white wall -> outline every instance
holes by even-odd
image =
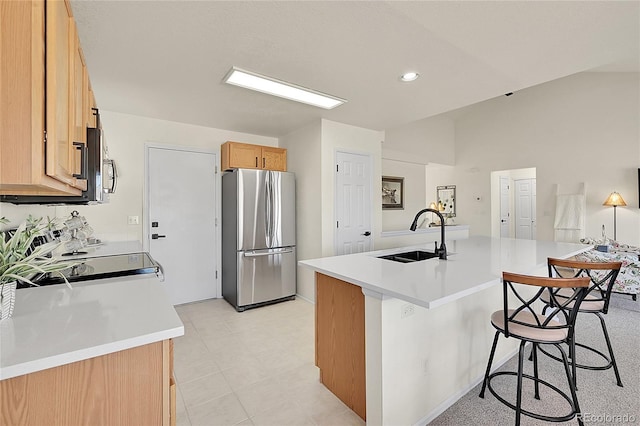
[[[374,237],[374,246],[381,227],[381,205],[376,196],[381,190],[381,143],[385,133],[343,124],[322,119],[288,135],[281,139],[281,146],[288,149],[288,168],[296,173],[297,187],[297,228],[298,260],[334,255],[335,246],[335,170],[336,152],[339,150],[371,155],[373,162],[372,177],[373,181],[372,196],[373,200],[372,223],[372,233]],[[312,271],[301,266],[298,270],[298,294],[311,301],[315,300],[315,279]]]
[[[72,210],[78,210],[87,220],[94,230],[96,237],[109,241],[122,240],[135,240],[142,241],[143,231],[143,199],[145,166],[144,161],[144,147],[147,142],[160,143],[170,145],[212,149],[217,151],[219,160],[219,149],[221,144],[228,140],[274,146],[278,146],[278,140],[274,138],[179,123],[101,110],[101,115],[105,138],[111,158],[115,159],[118,167],[119,181],[116,194],[112,195],[109,203],[104,205],[47,207],[41,206],[16,206],[4,203],[0,204],[0,216],[4,215],[13,221],[20,221],[30,213],[66,218]],[[130,215],[140,216],[140,225],[127,225],[127,218]]]
[[[414,217],[417,212],[427,207],[429,202],[426,198],[426,185],[425,166],[421,164],[393,160],[382,158],[382,176],[404,177],[404,209],[394,209],[382,210],[382,231],[407,230],[411,224]],[[375,202],[381,203],[381,194],[377,193],[373,197]],[[429,223],[428,219],[425,223],[425,226]]]
[[[303,260],[317,258],[322,256],[322,234],[321,225],[323,212],[320,195],[322,191],[321,168],[321,122],[319,121],[291,133],[280,139],[280,146],[287,149],[288,171],[294,172],[296,176],[296,228],[297,260]],[[298,266],[297,271],[297,294],[309,300],[315,300],[314,276],[312,271],[306,267]]]
[[[473,201],[473,194],[490,194],[490,175],[491,171],[535,167],[537,171],[537,237],[542,240],[553,240],[553,224],[555,209],[555,183],[569,191],[581,182],[587,183],[587,213],[586,236],[601,236],[601,225],[605,224],[609,235],[612,235],[613,213],[612,208],[601,206],[609,193],[615,190],[622,194],[629,206],[618,209],[617,240],[634,245],[640,245],[640,211],[638,207],[637,170],[640,166],[640,73],[581,73],[520,91],[509,97],[500,97],[477,105],[456,121],[456,167],[458,223],[469,223],[471,235],[491,235],[491,216],[490,201],[487,196],[481,204]]]
[[[329,256],[335,253],[335,175],[336,151],[343,151],[371,155],[373,162],[372,178],[374,183],[372,189],[372,233],[374,237],[374,247],[381,228],[381,203],[376,194],[381,194],[381,144],[384,139],[384,132],[376,131],[322,119],[321,173],[322,185],[321,192],[323,213],[322,218],[322,256]]]
[[[386,129],[383,147],[383,154],[384,158],[423,164],[435,163],[453,165],[455,161],[455,123],[452,117],[445,115],[438,115],[413,122],[406,125],[390,129]]]

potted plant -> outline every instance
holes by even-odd
[[[42,218],[35,218],[30,216],[13,232],[4,230],[0,232],[0,320],[7,318],[12,315],[15,302],[15,292],[18,281],[37,286],[32,280],[39,275],[51,272],[58,272],[70,288],[68,281],[60,271],[72,267],[75,263],[60,261],[51,255],[52,251],[60,244],[55,241],[45,243],[34,248],[32,244],[36,238],[42,235],[53,226],[53,221],[49,220],[45,223]],[[5,225],[9,222],[3,216],[0,220],[0,225]]]

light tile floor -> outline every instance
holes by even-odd
[[[214,299],[175,307],[185,326],[185,336],[175,339],[174,367],[177,385],[177,424],[197,426],[232,425],[365,425],[363,421],[319,382],[319,372],[314,363],[314,308],[312,304],[301,299],[285,302],[237,313],[224,299]]]

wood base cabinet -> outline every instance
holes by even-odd
[[[173,386],[172,341],[166,340],[41,371],[0,381],[0,425],[58,425],[62,426],[83,425],[175,425],[175,383]]]
[[[366,385],[364,296],[360,287],[316,272],[316,365],[320,370],[320,381],[334,394],[364,420],[366,420]]]
[[[223,171],[236,168],[255,169],[273,170],[278,171],[286,171],[286,149],[282,148],[248,144],[228,141],[221,145],[221,168]]]

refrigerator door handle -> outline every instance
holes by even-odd
[[[276,255],[284,254],[293,252],[293,248],[282,248],[280,249],[276,249],[261,251],[252,251],[244,252],[244,257],[256,257]]]
[[[265,180],[265,227],[267,247],[271,247],[273,243],[272,234],[273,219],[272,214],[272,205],[273,201],[272,196],[272,189],[271,174],[267,170]]]

